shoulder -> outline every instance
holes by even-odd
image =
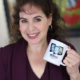
[[[63,43],[69,46],[73,49],[76,50],[75,46],[71,43],[67,41],[62,41]]]
[[[0,50],[0,64],[2,64],[6,65],[8,62],[8,61],[10,58],[12,54],[14,46],[16,45],[14,44],[10,44],[4,47],[1,47]]]
[[[20,39],[22,40],[20,40],[17,42],[12,44],[6,45],[8,46],[2,47],[0,49],[0,54],[5,53],[5,54],[12,51],[12,50],[18,46],[21,46],[19,45],[23,44],[24,40]]]
[[[14,46],[14,44],[10,44],[4,47],[1,47],[0,50],[0,54],[8,52],[10,52]]]
[[[3,57],[9,54],[12,50],[15,44],[10,44],[4,47],[1,47],[0,50],[0,57]]]
[[[1,56],[5,55],[5,56],[9,54],[10,53],[11,55],[10,51],[11,52],[17,43],[13,43],[15,44],[10,44],[4,47],[1,47],[0,50],[0,55],[3,55]]]
[[[18,49],[19,51],[20,46],[23,44],[24,40],[19,40],[19,41],[13,44],[10,44],[4,47],[1,47],[0,50],[0,63],[2,61],[5,65],[7,62],[8,60],[9,62],[15,51],[16,52]]]

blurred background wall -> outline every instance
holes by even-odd
[[[67,41],[73,44],[79,53],[80,53],[80,0],[55,0],[56,3],[59,7],[60,9],[61,15],[63,18],[65,22],[66,26],[66,28],[70,31],[68,32],[69,34],[69,39],[68,37]],[[53,0],[53,1],[54,1],[54,0]]]
[[[8,44],[9,40],[9,36],[7,23],[6,17],[5,10],[3,2],[3,0],[0,0],[0,46],[3,46]]]
[[[66,22],[66,24],[68,28],[70,31],[69,30],[70,37],[66,40],[69,42],[73,44],[79,53],[80,53],[80,0],[55,0],[56,3],[59,7],[61,11],[61,15],[63,15],[63,17]],[[0,0],[0,47],[4,46],[8,44],[9,44],[9,38],[10,40],[9,33],[9,21],[11,14],[12,16],[13,10],[13,5],[15,4],[16,0]]]
[[[80,37],[70,37],[68,40],[68,42],[72,43],[72,45],[74,45],[78,53],[80,53]]]

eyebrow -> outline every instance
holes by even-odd
[[[28,20],[26,18],[20,17],[20,19]]]
[[[44,18],[42,16],[37,16],[33,18],[39,18],[37,17]]]
[[[44,18],[41,16],[36,16],[33,18],[39,18],[37,17]],[[20,17],[20,19],[28,20],[26,18]]]

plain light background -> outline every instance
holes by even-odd
[[[0,0],[0,46],[3,46],[8,44],[9,40],[8,30],[7,25],[5,13],[4,9],[3,0]]]

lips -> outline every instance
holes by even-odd
[[[33,33],[31,34],[27,34],[28,38],[31,39],[36,39],[38,37],[39,33]]]

